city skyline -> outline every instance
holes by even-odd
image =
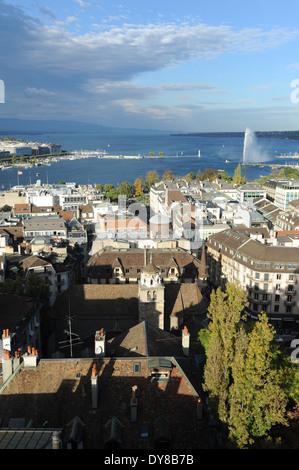
[[[0,118],[76,120],[94,123],[106,126],[200,132],[244,131],[248,126],[254,130],[298,130],[299,64],[298,54],[299,30],[297,23],[299,5],[292,0],[282,3],[277,1],[245,2],[214,0],[208,4],[201,1],[189,0],[183,3],[174,0],[152,1],[148,6],[134,0],[115,2],[88,0],[52,1],[49,6],[46,1],[0,0],[0,79],[5,86],[5,100],[0,101]]]

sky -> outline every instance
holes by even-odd
[[[248,127],[256,131],[299,130],[299,0],[211,0],[207,1],[195,0],[80,0],[0,0],[0,117],[41,120],[74,120],[114,127],[167,130],[185,132],[213,132],[244,131]]]

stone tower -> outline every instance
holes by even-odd
[[[138,295],[139,317],[139,322],[145,321],[157,328],[164,329],[164,286],[159,268],[152,263],[152,256],[150,262],[143,269],[139,283]]]

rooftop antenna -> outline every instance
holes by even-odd
[[[70,314],[70,297],[68,300],[69,307],[69,311],[67,316],[66,317],[68,326],[68,330],[64,330],[64,331],[69,337],[69,339],[64,341],[59,342],[59,344],[69,343],[59,347],[61,348],[70,347],[70,355],[72,359],[73,357],[73,345],[83,344],[84,343],[80,341],[80,338],[78,334],[72,332],[72,321],[73,319]]]

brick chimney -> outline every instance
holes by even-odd
[[[92,404],[92,408],[94,409],[98,407],[98,375],[96,365],[94,362],[92,369],[91,380],[91,386]]]
[[[137,411],[138,401],[136,397],[137,386],[133,386],[132,389],[132,396],[130,401],[131,411],[131,423],[133,423],[137,422]]]
[[[105,347],[106,332],[105,331],[103,327],[100,331],[96,331],[95,338],[95,352],[96,356],[103,357],[104,357],[106,352]]]
[[[182,331],[182,344],[183,354],[188,357],[189,356],[190,342],[190,332],[189,334],[188,329],[185,325],[184,328]]]

